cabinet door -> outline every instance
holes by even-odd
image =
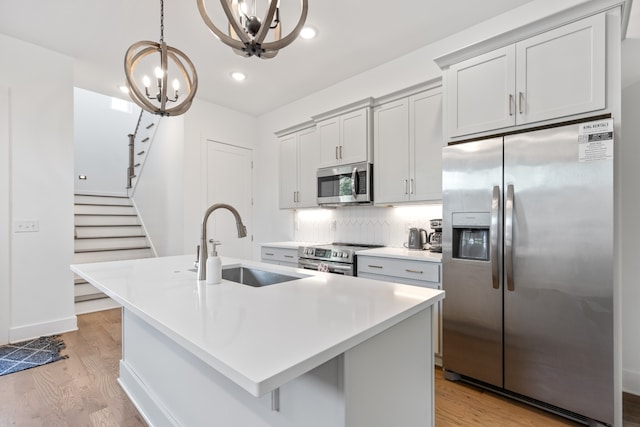
[[[349,113],[340,116],[340,141],[339,156],[341,164],[347,164],[359,162],[364,162],[368,160],[367,156],[370,138],[369,125],[369,120],[370,108],[366,108]]]
[[[317,132],[315,127],[307,130],[300,131],[298,135],[298,159],[299,163],[298,172],[298,207],[317,207],[317,171],[320,160],[320,147],[317,140]]]
[[[450,136],[453,137],[511,126],[515,125],[515,101],[514,97],[515,85],[515,46],[511,45],[450,66],[447,74],[448,96],[448,119]]]
[[[516,44],[517,80],[517,97],[518,105],[517,124],[523,124],[588,112],[605,108],[605,79],[606,53],[605,15],[599,14],[544,33]]]
[[[320,163],[319,167],[327,167],[334,166],[339,164],[339,149],[340,141],[339,118],[335,117],[330,119],[324,120],[317,123],[317,127],[320,149]]]
[[[440,87],[423,93],[414,95],[409,98],[409,131],[410,151],[409,155],[410,167],[410,200],[415,201],[433,201],[442,199],[442,148],[444,144],[442,129],[442,91]]]
[[[297,168],[298,164],[297,155],[297,139],[295,134],[280,137],[279,170],[279,207],[282,209],[296,207],[297,194],[298,188]]]
[[[406,98],[377,107],[374,111],[374,155],[375,159],[374,174],[374,200],[376,204],[386,204],[408,201],[409,137],[409,104]]]

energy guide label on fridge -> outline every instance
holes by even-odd
[[[613,119],[608,119],[599,121],[580,124],[578,132],[579,158],[579,162],[585,162],[601,160],[613,159]]]

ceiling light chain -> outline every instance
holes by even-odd
[[[125,57],[125,73],[130,95],[133,101],[144,110],[163,116],[178,115],[185,113],[189,108],[197,90],[197,74],[194,66],[190,59],[182,51],[167,45],[164,41],[164,1],[160,0],[160,42],[141,41],[133,44],[127,51]],[[134,75],[136,67],[142,59],[153,53],[160,53],[160,66],[155,68],[156,84],[156,95],[150,95],[149,90],[151,81],[147,75],[142,78],[144,88],[144,95],[136,83]],[[179,102],[179,88],[180,82],[176,77],[173,81],[174,92],[172,99],[167,96],[167,85],[169,69],[169,59],[176,65],[186,85],[186,96]],[[176,103],[173,108],[167,108],[167,102]]]

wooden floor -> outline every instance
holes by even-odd
[[[69,355],[68,359],[28,370],[0,377],[0,426],[35,427],[116,426],[133,427],[147,425],[117,383],[118,365],[121,355],[121,315],[118,309],[77,316],[79,330],[62,336],[67,348],[62,352]],[[436,368],[436,394],[435,399],[437,427],[458,426],[542,426],[546,427],[579,425],[568,420],[469,385],[445,380],[440,369]],[[624,403],[624,427],[640,427],[640,397],[625,394]]]

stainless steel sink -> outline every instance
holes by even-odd
[[[231,281],[250,286],[257,287],[267,286],[299,279],[307,276],[297,277],[253,268],[243,267],[230,267],[222,269],[222,278]]]

